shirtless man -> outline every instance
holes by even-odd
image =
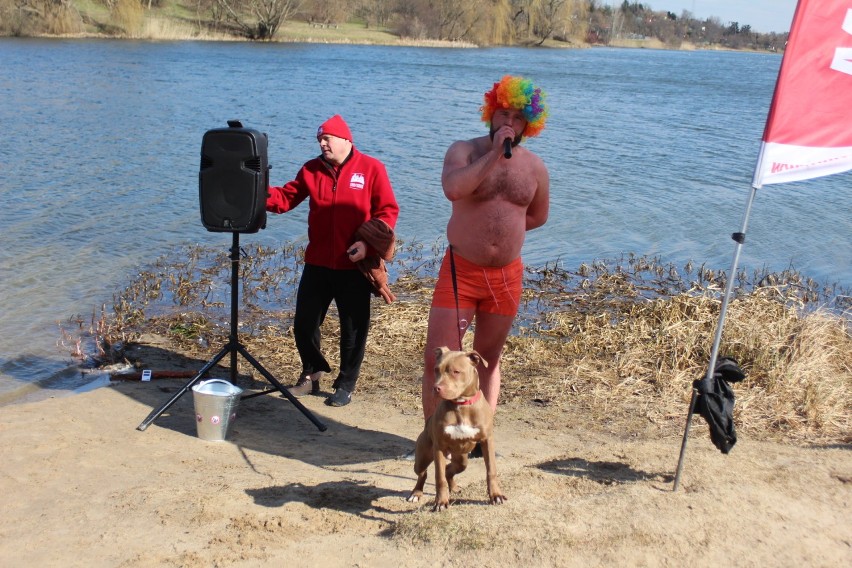
[[[478,366],[481,389],[492,410],[496,410],[501,380],[500,357],[519,305],[522,290],[523,266],[520,255],[526,232],[541,226],[547,221],[549,206],[549,174],[541,159],[519,144],[523,138],[538,135],[544,128],[547,112],[543,92],[526,79],[507,75],[483,96],[482,120],[490,126],[490,135],[452,143],[445,156],[442,177],[443,192],[452,205],[452,212],[447,228],[449,246],[441,266],[430,309],[422,383],[422,401],[425,420],[432,415],[439,401],[433,390],[434,382],[435,348],[445,346],[459,350],[463,334],[475,319],[473,347],[488,364]],[[511,141],[512,148],[509,159],[504,155],[506,139]],[[458,288],[458,309],[453,284],[453,266]]]

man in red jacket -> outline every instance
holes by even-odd
[[[382,222],[393,231],[398,217],[399,208],[384,165],[378,160],[361,152],[354,146],[351,131],[341,115],[334,115],[319,127],[317,134],[321,155],[306,162],[293,180],[280,187],[270,186],[265,209],[274,213],[287,213],[309,197],[308,242],[305,252],[305,264],[298,288],[294,326],[294,334],[303,369],[298,381],[289,391],[296,396],[319,393],[321,374],[332,371],[321,350],[320,329],[332,300],[336,303],[340,320],[340,370],[333,384],[334,392],[325,402],[331,406],[343,406],[350,403],[364,356],[370,320],[371,293],[375,293],[373,286],[355,264],[379,253],[355,235],[364,224]]]

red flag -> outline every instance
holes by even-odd
[[[752,184],[755,189],[767,184],[798,181],[852,170],[852,0],[799,0],[779,74],[762,141],[760,153]]]

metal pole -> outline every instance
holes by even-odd
[[[239,233],[235,231],[233,234],[232,245],[230,258],[231,262],[231,280],[232,284],[231,303],[231,315],[229,341],[231,345],[238,345],[238,319],[239,297],[239,270],[240,260]],[[230,360],[230,381],[235,384],[237,377],[237,350],[232,348]]]
[[[752,186],[743,217],[740,231],[731,235],[736,244],[731,267],[728,276],[720,310],[719,320],[716,329],[709,362],[706,374],[698,389],[693,388],[678,464],[673,486],[673,492],[678,489],[683,467],[689,431],[696,401],[699,391],[709,393],[712,389],[714,373],[720,347],[723,328],[728,306],[736,277],[736,272],[742,247],[745,241],[745,236],[752,207],[758,187]]]

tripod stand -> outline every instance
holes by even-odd
[[[241,355],[276,388],[241,397],[243,400],[270,393],[277,389],[321,431],[326,431],[327,427],[321,422],[303,405],[268,371],[254,358],[238,340],[238,316],[239,246],[239,232],[233,232],[233,242],[231,250],[231,316],[229,342],[188,382],[168,401],[159,408],[151,412],[147,418],[136,428],[142,432],[158,417],[170,407],[225,356],[230,353],[230,372],[231,382],[236,381],[237,371],[237,353]]]

